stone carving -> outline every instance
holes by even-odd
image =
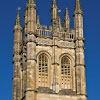
[[[75,46],[74,42],[62,41],[55,41],[55,45],[57,45],[59,47],[72,48],[74,48],[74,44]],[[52,45],[51,46],[53,45],[53,41],[49,39],[37,38],[36,43],[39,45],[50,45],[48,46]]]
[[[37,38],[36,43],[40,45],[52,45],[53,43],[53,41],[49,39],[45,39]]]
[[[61,47],[65,47],[65,48],[69,47],[70,48],[74,48],[74,44],[75,45],[73,42],[69,42],[67,41],[65,42],[58,42],[58,46]]]

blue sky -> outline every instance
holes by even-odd
[[[81,0],[81,4],[84,12],[84,35],[86,40],[85,43],[85,55],[87,78],[87,86],[88,100],[98,100],[100,97],[100,0]],[[26,1],[27,0],[0,0],[0,90],[0,100],[11,100],[12,96],[12,53],[13,35],[13,29],[16,16],[17,8],[17,7],[21,7],[21,15],[22,23],[23,25],[24,16],[23,18],[24,13],[24,9]],[[40,15],[41,24],[45,24],[49,25],[50,23],[50,8],[51,0],[36,0],[37,2],[37,9],[38,15]],[[73,29],[73,16],[74,4],[74,0],[57,0],[58,6],[61,10],[61,18],[63,19],[64,12],[64,8],[68,7],[70,15],[71,19],[71,26]]]

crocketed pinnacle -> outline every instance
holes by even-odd
[[[16,18],[15,25],[20,26],[21,26],[20,19],[20,12],[18,11],[17,15],[16,13]]]
[[[75,5],[74,14],[78,13],[77,14],[79,13],[82,14],[82,9],[80,4],[80,0],[75,0]]]
[[[67,20],[65,19],[69,20],[69,16],[68,9],[67,7],[65,10],[65,16],[64,14],[65,20]]]

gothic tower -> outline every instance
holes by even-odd
[[[48,28],[46,25],[41,25],[40,22],[40,18],[36,13],[36,1],[34,0],[29,0],[26,4],[26,6],[24,16],[24,28],[22,28],[20,18],[20,12],[17,13],[16,18],[14,29],[14,39],[13,60],[13,65],[14,69],[13,74],[14,72],[13,79],[13,83],[12,100],[87,100],[86,87],[85,62],[84,64],[84,44],[83,23],[83,14],[82,9],[80,4],[80,0],[75,0],[74,17],[74,29],[70,29],[70,17],[68,12],[68,8],[65,9],[64,20],[64,25],[62,25],[61,19],[58,13],[58,9],[57,5],[56,0],[52,0],[51,11],[50,10],[51,16],[51,24]]]

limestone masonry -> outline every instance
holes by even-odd
[[[16,16],[16,22],[14,28],[14,39],[13,60],[13,68],[14,66],[13,74],[14,72],[13,79],[13,83],[12,100],[87,100],[86,87],[86,75],[84,59],[84,44],[83,23],[83,13],[80,4],[80,0],[75,0],[74,17],[74,29],[70,29],[70,19],[67,7],[65,10],[64,21],[64,25],[62,25],[59,14],[58,13],[58,8],[56,2],[56,0],[52,0],[52,4],[50,14],[51,12],[51,24],[48,28],[46,25],[41,25],[39,16],[37,16],[36,11],[36,1],[34,0],[28,0],[27,4],[26,2],[26,7],[24,17],[24,28],[22,28],[20,20],[20,15],[19,10]]]

